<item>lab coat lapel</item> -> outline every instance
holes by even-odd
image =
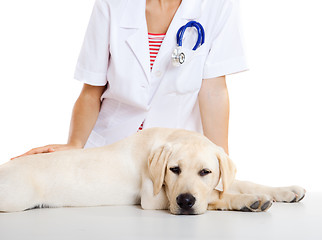
[[[127,38],[126,41],[129,46],[135,55],[145,73],[148,83],[150,78],[150,68],[149,49],[147,27],[145,15],[145,11],[146,1],[144,0],[128,0],[125,7],[120,23],[120,27],[128,30],[132,32]]]
[[[146,76],[147,81],[149,82],[151,77],[150,70],[150,62],[148,36],[147,24],[145,14],[146,0],[127,0],[122,17],[120,21],[120,27],[133,32],[126,40],[127,43],[132,50],[139,62]],[[194,20],[200,17],[202,1],[200,0],[183,0],[173,19],[169,27],[156,59],[153,69],[157,69],[162,67],[166,68],[171,61],[171,55],[176,45],[176,34],[179,28],[190,20]],[[168,64],[164,62],[168,60]]]
[[[201,4],[202,4],[201,0],[183,0],[175,15],[168,29],[165,37],[159,51],[153,67],[152,72],[160,70],[164,71],[167,69],[160,69],[163,67],[167,67],[171,62],[171,56],[173,52],[176,47],[176,36],[177,32],[181,26],[185,25],[189,20],[195,20],[199,18],[201,13]]]
[[[146,28],[139,28],[134,34],[129,37],[126,41],[130,47],[140,63],[141,66],[145,73],[147,79],[149,82],[150,76],[150,67],[149,50],[148,37]]]

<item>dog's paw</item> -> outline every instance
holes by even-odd
[[[266,211],[272,206],[273,200],[269,196],[265,195],[260,195],[262,196],[254,196],[249,198],[248,203],[246,203],[243,207],[239,209],[239,211],[248,212],[259,212]],[[252,198],[254,199],[251,199]]]
[[[275,188],[277,189],[273,191],[272,196],[274,200],[274,201],[279,202],[292,203],[301,201],[304,198],[306,191],[305,189],[299,186],[291,186],[289,187],[285,187]]]
[[[260,195],[256,194],[234,194],[227,193],[222,195],[222,197],[212,202],[208,205],[208,210],[228,210],[248,212],[258,212],[267,211],[271,206],[273,202],[273,200],[269,195],[263,194]]]

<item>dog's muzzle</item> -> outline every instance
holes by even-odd
[[[180,213],[183,214],[194,214],[194,210],[192,208],[196,201],[195,197],[191,194],[187,193],[183,194],[180,194],[176,199],[176,201],[178,205],[180,208]]]

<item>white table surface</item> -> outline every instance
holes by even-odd
[[[178,239],[256,239],[260,240],[265,239],[309,240],[322,239],[322,193],[310,193],[299,203],[274,203],[267,213],[254,213],[227,211],[209,211],[203,215],[191,216],[175,216],[166,211],[151,211],[143,210],[138,206],[114,206],[83,208],[65,208],[39,209],[17,213],[0,213],[0,240],[37,239],[45,240],[50,239],[75,239],[79,240],[86,239]]]

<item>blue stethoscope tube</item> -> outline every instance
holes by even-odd
[[[185,32],[185,30],[189,27],[195,27],[198,32],[198,39],[193,49],[194,50],[195,50],[205,42],[205,32],[203,26],[198,22],[194,21],[190,21],[185,25],[181,27],[178,31],[176,36],[177,40],[177,44],[180,48],[182,45],[183,36]]]
[[[174,66],[179,66],[183,64],[186,60],[186,56],[182,49],[182,44],[183,38],[185,31],[188,27],[195,27],[198,33],[198,38],[196,43],[193,49],[192,48],[193,51],[197,50],[200,46],[204,44],[205,40],[205,33],[204,29],[200,23],[195,21],[189,21],[186,25],[182,26],[178,31],[176,35],[177,48],[174,49],[172,56],[172,62]]]

